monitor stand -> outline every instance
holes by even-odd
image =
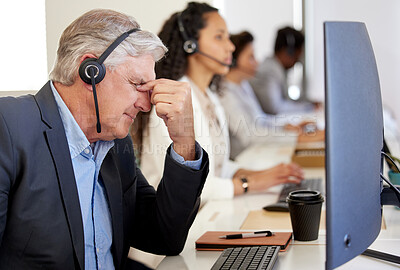
[[[397,256],[381,252],[369,249],[368,249],[362,253],[362,255],[371,257],[386,261],[398,264],[400,264],[400,256]]]
[[[381,194],[381,204],[384,205],[394,205],[398,207],[400,207],[400,194],[394,188],[390,187],[384,187]],[[390,262],[398,264],[400,264],[400,256],[397,256],[377,251],[369,249],[368,249],[362,253],[362,255],[371,257]],[[399,187],[396,188],[399,189]]]
[[[381,194],[381,205],[393,205],[399,207],[400,207],[400,195],[394,187],[385,186],[382,191]],[[396,186],[398,190],[399,188],[400,190],[400,186]]]

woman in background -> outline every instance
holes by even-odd
[[[231,35],[230,39],[235,46],[235,50],[232,55],[233,57],[233,63],[229,72],[218,85],[218,92],[221,103],[224,108],[229,128],[231,152],[230,159],[235,159],[237,155],[252,144],[259,143],[267,141],[271,142],[278,141],[284,137],[288,131],[297,132],[301,141],[315,141],[322,140],[321,134],[316,131],[312,134],[305,134],[302,132],[307,124],[311,127],[315,127],[315,123],[311,121],[303,121],[294,125],[290,123],[292,120],[285,115],[271,115],[264,112],[248,80],[254,77],[257,72],[258,64],[255,55],[253,43],[254,38],[249,32],[245,31],[238,34]],[[302,115],[299,115],[294,119],[298,121]]]
[[[264,113],[255,95],[253,90],[247,79],[254,77],[257,71],[258,63],[255,57],[253,43],[254,38],[249,32],[245,31],[235,35],[231,35],[230,39],[235,46],[235,50],[233,53],[233,63],[229,72],[223,79],[219,86],[218,92],[220,96],[221,103],[224,108],[229,128],[231,152],[231,158],[233,159],[242,151],[253,142],[263,140],[268,136],[257,136],[262,131],[263,135],[268,134],[269,138],[274,132],[273,128],[276,125],[274,116]]]
[[[258,64],[255,58],[253,43],[254,38],[249,32],[245,31],[229,36],[236,49],[232,54],[233,58],[233,63],[229,72],[218,85],[218,92],[222,106],[224,107],[229,129],[231,152],[230,157],[233,159],[251,144],[268,140],[278,139],[284,135],[284,124],[287,130],[292,127],[285,125],[285,119],[271,115],[265,113],[259,103],[251,86],[247,80],[254,77],[257,71]]]
[[[202,195],[202,200],[230,198],[248,192],[258,192],[263,191],[274,185],[290,182],[300,182],[303,178],[302,168],[295,164],[281,164],[269,169],[258,171],[252,171],[239,168],[238,164],[229,160],[230,150],[229,135],[224,112],[217,95],[210,91],[209,86],[215,75],[224,75],[228,73],[232,60],[232,53],[235,47],[230,40],[226,24],[223,18],[219,15],[218,10],[204,3],[191,2],[183,12],[173,14],[165,23],[158,35],[169,50],[167,56],[156,65],[156,73],[158,78],[165,78],[189,82],[192,88],[192,101],[194,117],[196,140],[209,153],[210,171]],[[152,185],[157,186],[159,178],[162,175],[166,149],[171,143],[166,126],[153,109],[149,116],[142,119],[141,132],[134,134],[136,144],[138,147],[142,162],[141,170]],[[183,123],[182,128],[186,128]]]

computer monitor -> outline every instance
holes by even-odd
[[[326,269],[332,269],[339,266],[365,251],[380,233],[382,216],[381,198],[382,184],[380,176],[383,166],[381,152],[383,145],[383,119],[381,95],[377,68],[372,47],[365,24],[357,22],[324,22],[325,57],[325,89],[326,105],[325,109],[326,131],[326,231],[327,242],[326,253]]]

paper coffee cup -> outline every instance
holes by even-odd
[[[318,191],[302,190],[298,190],[290,193],[287,198],[293,231],[293,235],[295,240],[304,241],[310,241],[318,239],[318,235],[320,222],[321,210],[322,204],[324,200],[323,196]]]

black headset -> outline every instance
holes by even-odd
[[[137,28],[134,28],[124,33],[117,38],[103,53],[98,59],[94,58],[89,58],[84,60],[81,64],[79,68],[79,75],[82,80],[83,81],[88,84],[92,84],[93,93],[96,112],[97,122],[96,128],[98,133],[101,133],[101,127],[99,113],[98,103],[97,98],[96,89],[95,85],[101,82],[104,78],[106,74],[106,68],[104,64],[103,64],[106,59],[119,44],[127,38],[130,34],[141,30]]]
[[[193,54],[197,52],[198,52],[198,43],[196,39],[189,37],[185,30],[185,29],[182,18],[182,12],[180,12],[179,14],[178,12],[177,19],[178,27],[184,42],[183,44],[183,48],[186,53],[189,54]]]

